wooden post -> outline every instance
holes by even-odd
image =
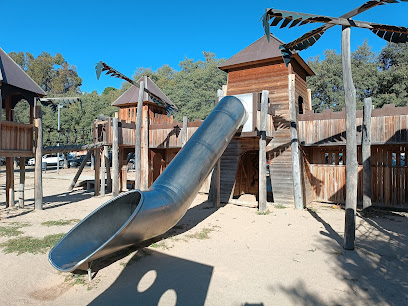
[[[101,159],[101,183],[100,192],[101,196],[105,196],[106,188],[105,189],[106,183],[106,159],[108,158],[108,154],[107,149],[108,147],[104,145],[103,148],[103,153]],[[106,133],[107,129],[106,126],[104,126],[103,131],[103,142],[106,143],[107,136]]]
[[[141,182],[140,189],[143,190],[147,190],[148,188],[149,166],[149,121],[148,112],[148,108],[147,104],[144,108],[143,113],[142,119],[143,119],[142,129],[141,152]]]
[[[291,148],[292,164],[293,186],[295,209],[302,210],[304,205],[301,178],[301,173],[302,169],[300,165],[299,140],[298,142],[297,123],[296,101],[295,86],[295,74],[289,74],[288,80],[289,104],[290,133],[291,135]]]
[[[6,157],[6,207],[11,207],[9,208],[15,207],[14,188],[14,159],[11,157]]]
[[[183,120],[182,135],[182,146],[183,148],[186,143],[187,141],[187,129],[188,123],[187,116],[183,116]]]
[[[98,147],[96,150],[95,148],[95,179],[94,190],[94,194],[95,196],[99,196],[100,194],[100,171],[101,161],[100,163],[101,155],[101,151]]]
[[[219,207],[220,209],[220,202],[221,188],[220,184],[221,168],[221,159],[222,158],[218,159],[216,166],[216,199],[215,204],[218,210]]]
[[[113,172],[112,176],[113,182],[112,180],[113,187],[112,189],[113,197],[116,197],[119,193],[119,154],[118,137],[119,133],[117,132],[119,131],[118,126],[118,119],[115,115],[115,118],[113,118],[113,132],[112,153],[112,164]]]
[[[357,204],[357,187],[358,173],[357,154],[356,131],[356,96],[355,89],[352,78],[350,44],[350,27],[343,26],[342,31],[341,51],[342,55],[342,59],[343,79],[345,95],[346,123],[346,201],[345,224],[344,243],[343,247],[348,250],[354,250],[355,232],[355,215]]]
[[[2,135],[1,129],[2,113],[2,90],[1,85],[2,87],[2,83],[0,80],[0,151],[1,151]],[[0,173],[1,171],[1,162],[0,164]],[[1,155],[0,157],[1,159]]]
[[[312,98],[311,89],[307,89],[308,99],[308,109],[311,110],[312,110]]]
[[[265,212],[267,208],[267,201],[266,178],[266,130],[269,92],[268,90],[262,90],[261,103],[260,122],[259,133],[259,181],[258,202],[259,200],[258,209],[261,212]]]
[[[372,102],[372,98],[365,98],[364,101],[363,118],[362,141],[362,149],[363,171],[363,210],[371,206],[371,199],[372,195],[371,188],[371,124]]]
[[[19,187],[19,208],[24,208],[24,194],[25,176],[25,159],[24,157],[20,157],[19,161],[20,163],[20,168]]]
[[[36,110],[36,118],[34,121],[36,133],[36,137],[35,160],[35,164],[34,187],[34,205],[36,210],[43,210],[42,203],[43,198],[42,179],[42,158],[43,140],[43,136],[41,107],[37,105]]]
[[[108,150],[107,150],[106,163],[106,178],[107,182],[106,185],[107,191],[105,192],[109,193],[112,192],[112,181],[111,172],[110,161],[109,157]],[[108,149],[108,146],[107,147]]]
[[[88,150],[88,151],[85,157],[82,161],[75,176],[68,189],[70,191],[72,191],[75,186],[76,183],[86,164],[88,160],[91,156],[92,152],[92,150]]]
[[[135,189],[140,189],[141,185],[141,130],[142,124],[143,102],[145,85],[144,81],[141,81],[140,83],[137,109],[136,122],[136,129],[135,134],[136,132],[135,143],[135,156],[134,160],[135,166]]]

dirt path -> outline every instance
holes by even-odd
[[[19,255],[15,253],[5,254],[6,248],[0,246],[0,305],[40,304],[45,305],[158,305],[346,305],[406,305],[408,301],[408,259],[407,246],[408,220],[404,214],[381,214],[362,219],[357,217],[357,247],[355,251],[345,251],[342,247],[343,235],[344,211],[333,205],[313,205],[309,210],[297,211],[291,208],[272,208],[268,215],[258,215],[255,209],[229,204],[216,211],[206,200],[206,195],[199,194],[187,213],[175,228],[152,244],[127,250],[96,263],[97,272],[90,284],[85,274],[60,273],[49,264],[47,258],[48,252],[35,254],[25,253]],[[14,238],[29,236],[40,239],[48,235],[66,233],[79,220],[111,197],[92,197],[91,193],[79,189],[70,194],[66,192],[75,170],[62,171],[60,178],[51,172],[44,182],[45,209],[41,211],[32,211],[33,185],[29,175],[26,195],[27,209],[5,210],[4,205],[4,193],[0,196],[0,228],[14,228],[22,233],[18,236],[0,236],[0,244]],[[68,225],[57,225],[61,219],[67,221]],[[53,221],[54,225],[46,226],[45,221]]]

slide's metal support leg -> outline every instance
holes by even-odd
[[[87,269],[88,273],[88,281],[91,282],[92,280],[92,265],[93,261],[89,262],[88,263],[88,271]]]

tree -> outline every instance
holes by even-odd
[[[47,52],[42,52],[36,59],[31,53],[17,52],[10,52],[9,54],[11,58],[17,62],[23,69],[43,90],[47,92],[48,96],[54,96],[80,93],[80,87],[82,83],[82,79],[77,75],[76,67],[68,64],[61,54],[57,53],[53,56]]]
[[[388,43],[386,47],[383,48],[378,57],[378,65],[381,71],[378,83],[377,101],[376,106],[380,107],[384,104],[394,104],[398,106],[406,106],[408,103],[408,44],[398,44]]]

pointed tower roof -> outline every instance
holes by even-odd
[[[159,104],[156,98],[152,96],[153,95],[158,98],[166,105],[174,109],[178,109],[174,104],[161,90],[149,77],[146,77],[147,80],[145,85],[146,89],[150,91],[152,95],[149,94],[146,101]],[[128,89],[117,99],[112,103],[113,106],[117,106],[119,107],[123,106],[127,104],[134,104],[138,103],[139,89],[133,85]],[[143,77],[141,77],[137,82],[139,85],[143,78]]]
[[[283,42],[271,34],[270,37],[270,41],[268,42],[266,35],[263,36],[250,45],[234,55],[226,61],[222,63],[219,67],[222,70],[228,72],[229,69],[239,67],[246,66],[257,63],[261,62],[268,61],[275,58],[283,58],[279,47],[281,45],[285,43]],[[303,67],[310,76],[315,74],[311,69],[304,61],[299,55],[295,54],[292,58],[295,60]]]
[[[36,94],[42,97],[46,95],[46,94],[41,88],[11,57],[0,47],[0,81],[4,84],[12,85],[16,87]]]

